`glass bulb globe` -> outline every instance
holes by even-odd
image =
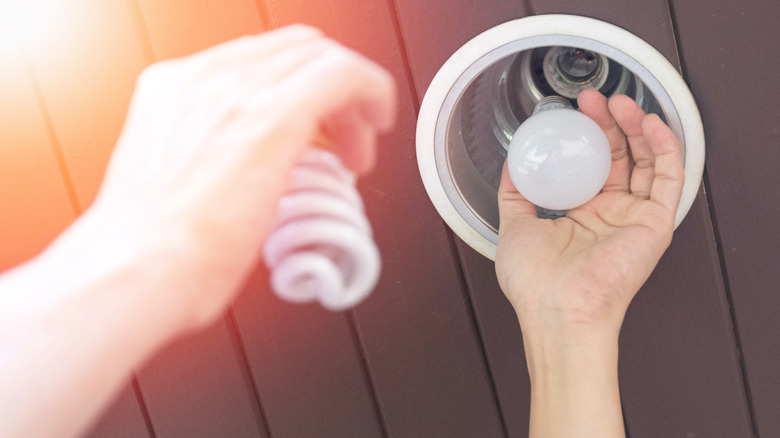
[[[523,196],[538,207],[553,210],[568,210],[584,204],[600,192],[607,178],[610,169],[611,155],[609,143],[602,129],[589,117],[575,110],[566,108],[556,108],[543,110],[531,116],[516,131],[510,143],[507,160],[508,169],[512,182]]]

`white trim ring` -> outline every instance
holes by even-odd
[[[596,40],[629,55],[653,75],[669,95],[679,115],[684,135],[682,142],[685,148],[685,184],[677,213],[675,227],[679,225],[690,209],[696,197],[701,181],[705,157],[704,134],[698,109],[688,87],[674,66],[660,53],[645,41],[623,29],[602,21],[580,16],[551,14],[533,16],[515,20],[496,26],[475,37],[460,48],[445,62],[432,81],[423,100],[418,120],[416,137],[418,164],[424,185],[437,211],[459,237],[484,256],[494,260],[496,245],[472,228],[457,211],[445,192],[436,166],[435,151],[435,129],[441,108],[451,88],[466,69],[486,54],[500,47],[518,40],[545,35],[563,35]]]

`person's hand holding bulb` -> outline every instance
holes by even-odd
[[[623,432],[617,380],[617,342],[624,315],[631,300],[650,274],[671,241],[684,180],[681,146],[674,134],[656,114],[647,115],[630,97],[619,95],[608,100],[596,90],[587,89],[578,96],[579,109],[599,125],[608,139],[612,158],[610,170],[601,192],[585,204],[567,211],[566,216],[555,220],[539,219],[534,204],[522,196],[513,184],[505,165],[498,194],[500,222],[496,261],[496,272],[500,286],[516,310],[522,331],[532,385],[531,436],[547,436],[553,424],[558,431],[571,427],[569,436],[621,436]],[[604,417],[605,411],[614,415],[594,427],[610,426],[609,431],[600,428],[584,432],[576,427],[593,423],[592,418]]]

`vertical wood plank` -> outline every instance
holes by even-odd
[[[411,0],[394,0],[401,32],[405,43],[406,52],[418,100],[422,99],[431,81],[441,66],[454,52],[469,40],[484,31],[499,24],[528,15],[523,2],[508,0],[481,2],[470,0],[434,0],[426,2],[423,8],[419,3]]]
[[[746,3],[721,1],[714,2],[672,1],[684,73],[698,101],[706,131],[707,147],[706,175],[711,202],[710,206],[720,240],[719,255],[724,266],[752,405],[757,436],[765,437],[780,436],[780,380],[776,366],[780,360],[780,322],[777,317],[780,300],[778,285],[780,281],[780,238],[777,229],[780,212],[780,194],[777,190],[780,180],[776,167],[780,159],[780,112],[777,108],[780,92],[777,83],[780,60],[771,53],[777,38],[777,17],[780,12],[780,3],[760,0]]]
[[[362,366],[359,350],[345,314],[333,314],[315,306],[294,306],[281,302],[270,293],[264,269],[260,268],[234,306],[235,318],[251,373],[248,389],[254,389],[259,395],[268,430],[275,437],[307,437],[382,436],[381,427]],[[211,0],[161,2],[142,0],[140,4],[155,54],[161,59],[186,55],[241,35],[259,32],[262,27],[258,7],[254,0],[235,0],[228,3]]]
[[[136,78],[144,66],[144,60],[124,2],[84,0],[65,2],[54,0],[32,0],[23,2],[18,0],[19,25],[58,140],[75,188],[79,205],[82,210],[91,203],[99,187],[107,162],[122,126]]]
[[[716,244],[702,189],[689,215],[677,231],[673,243],[630,307],[621,334],[620,367],[621,394],[628,431],[633,436],[753,436],[722,278],[714,248]],[[680,66],[667,1],[626,1],[602,0],[580,3],[558,0],[531,0],[533,13],[568,13],[588,16],[616,24],[636,34],[655,47],[674,65]]]
[[[170,0],[165,2],[150,0],[138,0],[141,7],[145,24],[149,34],[149,38],[156,60],[169,59],[189,55],[212,46],[244,35],[259,33],[262,29],[260,17],[255,0]]]
[[[232,332],[232,316],[229,312],[217,325],[200,334],[183,339],[166,349],[139,377],[157,436],[248,436],[266,436],[267,429],[259,403],[237,334]],[[157,2],[145,0],[129,0],[139,38],[147,53],[147,59],[160,60],[185,56],[245,34],[260,31],[259,16],[255,5],[249,1],[218,2],[211,0]]]
[[[348,316],[346,312],[332,313],[315,304],[302,305],[284,303],[269,290],[268,271],[260,266],[250,280],[234,308],[238,324],[252,371],[256,388],[260,396],[270,432],[273,437],[383,437],[382,425]]]
[[[34,90],[17,36],[12,30],[15,25],[11,15],[12,5],[0,5],[0,101],[0,272],[34,256],[53,240],[74,218],[74,212],[59,169],[56,158]]]
[[[624,412],[630,436],[635,437],[674,436],[688,434],[696,436],[753,436],[748,407],[723,285],[704,195],[701,191],[697,200],[686,219],[676,232],[672,244],[629,308],[621,334],[619,374]]]
[[[103,413],[92,427],[84,436],[87,438],[133,438],[150,437],[148,429],[143,418],[142,410],[132,386],[128,385]]]
[[[142,21],[132,15],[136,4],[131,1],[78,0],[65,3],[54,0],[35,0],[24,3],[20,20],[35,75],[37,79],[69,172],[73,179],[79,206],[84,209],[96,194],[109,156],[120,131],[137,76],[152,56],[143,50],[148,39]],[[253,393],[246,383],[245,373],[236,343],[221,322],[198,336],[186,338],[164,351],[141,372],[138,379],[145,401],[153,408],[149,413],[157,437],[178,436],[185,430],[188,436],[257,436],[262,434]]]
[[[57,138],[51,127],[47,109],[36,93],[36,83],[26,62],[26,46],[43,37],[44,30],[37,21],[29,22],[31,5],[8,2],[0,6],[0,120],[0,271],[31,258],[52,241],[75,217],[77,207],[73,201],[76,193],[68,193],[67,174],[62,174],[55,152]],[[135,395],[128,385],[95,424],[87,435],[91,437],[146,437],[148,433]]]
[[[384,0],[362,1],[357,0],[297,1],[268,0],[269,15],[274,26],[295,22],[305,22],[322,28],[330,35],[381,63],[395,75],[399,84],[400,111],[396,131],[380,140],[378,168],[360,186],[383,258],[383,272],[379,287],[369,299],[353,311],[388,436],[504,436],[503,427],[471,310],[443,224],[429,202],[418,175],[414,147],[415,109],[413,86],[407,74],[402,47],[391,2]]]
[[[458,238],[454,237],[479,328],[485,352],[508,435],[512,437],[524,437],[528,434],[530,407],[530,387],[520,329],[514,310],[498,286],[493,263],[476,252]],[[427,2],[425,8],[420,8],[419,3],[409,0],[395,0],[401,31],[404,39],[419,104],[435,74],[443,63],[463,44],[481,32],[501,23],[524,16],[526,12],[522,2],[510,1],[479,2],[471,0],[446,1],[442,0]]]
[[[226,320],[222,319],[216,325],[196,334],[181,339],[168,346],[138,373],[138,379],[156,437],[265,437],[265,429],[255,398],[250,380],[239,355],[237,342],[232,338]]]

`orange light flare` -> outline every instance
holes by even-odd
[[[72,33],[66,37],[68,27],[72,28],[77,23],[73,23],[78,17],[70,12],[70,2],[59,0],[0,0],[0,56],[9,55],[8,50],[18,50],[18,46],[27,51],[42,51],[53,60],[60,61],[70,58],[72,61],[78,49],[78,41],[74,40]]]
[[[8,2],[8,0],[0,0],[0,62],[6,63],[16,49],[17,45],[16,37],[12,31],[13,22],[10,18]]]

